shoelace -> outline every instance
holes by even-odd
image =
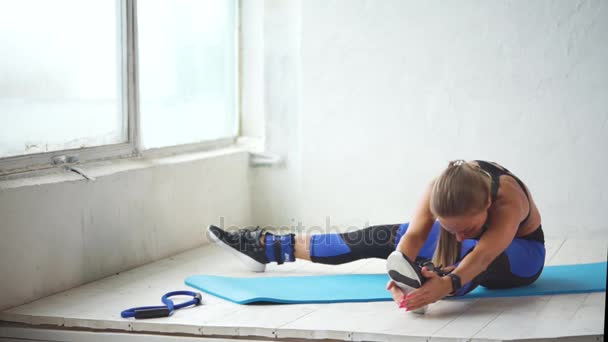
[[[262,230],[259,226],[254,229],[253,230],[245,228],[243,229],[239,229],[237,232],[239,236],[243,236],[247,243],[252,243],[255,245],[259,242],[258,238],[256,238],[256,234],[254,234],[258,231],[262,231]]]
[[[429,271],[437,273],[440,276],[444,276],[450,273],[450,272],[443,271],[443,265],[436,266],[430,261],[426,261],[420,264],[421,269],[422,267],[426,267]]]

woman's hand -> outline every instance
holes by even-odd
[[[401,309],[403,306],[403,301],[405,297],[403,290],[397,286],[395,282],[393,280],[389,280],[387,284],[386,288],[391,294],[394,300]]]
[[[422,267],[422,275],[427,278],[427,281],[419,288],[410,293],[405,297],[404,304],[406,311],[412,311],[437,301],[449,295],[452,290],[452,285],[450,277],[440,277],[437,273],[429,271],[426,267]]]
[[[457,266],[453,265],[451,266],[443,267],[442,270],[444,273],[449,273],[453,271],[456,267]]]

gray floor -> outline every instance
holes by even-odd
[[[250,336],[260,339],[292,338],[305,339],[329,339],[367,341],[418,340],[508,340],[565,338],[569,340],[602,341],[603,337],[605,306],[605,293],[509,298],[478,299],[441,301],[431,306],[426,315],[422,316],[398,310],[393,302],[250,306],[238,305],[203,294],[204,305],[177,311],[172,317],[139,321],[122,319],[119,312],[128,307],[155,304],[165,292],[188,288],[182,283],[185,277],[195,274],[208,274],[242,276],[267,276],[357,273],[384,273],[384,261],[376,259],[363,260],[339,266],[318,265],[303,261],[280,266],[271,265],[264,274],[257,275],[246,271],[238,260],[216,246],[207,245],[188,252],[24,305],[0,313],[0,320],[32,326],[56,327],[102,331],[110,328],[114,331],[152,333],[164,335],[181,334],[196,336]],[[547,240],[547,265],[605,261],[608,241]]]

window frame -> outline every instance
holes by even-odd
[[[235,24],[234,31],[236,48],[235,65],[235,113],[237,120],[235,136],[187,144],[176,145],[159,148],[143,149],[141,142],[140,125],[138,69],[137,18],[137,0],[115,0],[120,23],[119,34],[121,54],[122,58],[120,74],[121,78],[122,110],[126,115],[125,122],[127,126],[127,142],[123,143],[39,153],[5,157],[0,158],[0,177],[13,175],[32,171],[56,168],[58,163],[54,162],[55,158],[63,156],[78,156],[78,162],[71,164],[81,164],[89,162],[112,159],[169,155],[222,148],[235,144],[241,133],[241,100],[240,96],[241,78],[240,24],[241,0],[235,0]],[[65,163],[59,165],[71,165]]]

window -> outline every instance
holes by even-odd
[[[44,1],[30,0],[8,1],[0,1],[0,96],[0,157],[46,152],[128,142],[126,117],[121,108],[121,68],[119,29],[119,19],[115,2],[109,1],[85,2],[77,0],[64,0]]]
[[[237,126],[236,116],[227,114],[236,112],[236,46],[235,42],[236,8],[233,1],[225,0],[204,1],[198,0],[147,0],[138,2],[138,19],[140,106],[142,134],[142,143],[145,148],[162,147],[216,139],[235,135]]]
[[[231,142],[237,134],[238,121],[237,108],[237,0],[148,0],[136,2],[129,0],[53,0],[0,0],[0,150],[0,175],[32,165],[49,165],[53,156],[63,154],[87,155],[80,161],[132,154],[142,150],[226,139]]]

